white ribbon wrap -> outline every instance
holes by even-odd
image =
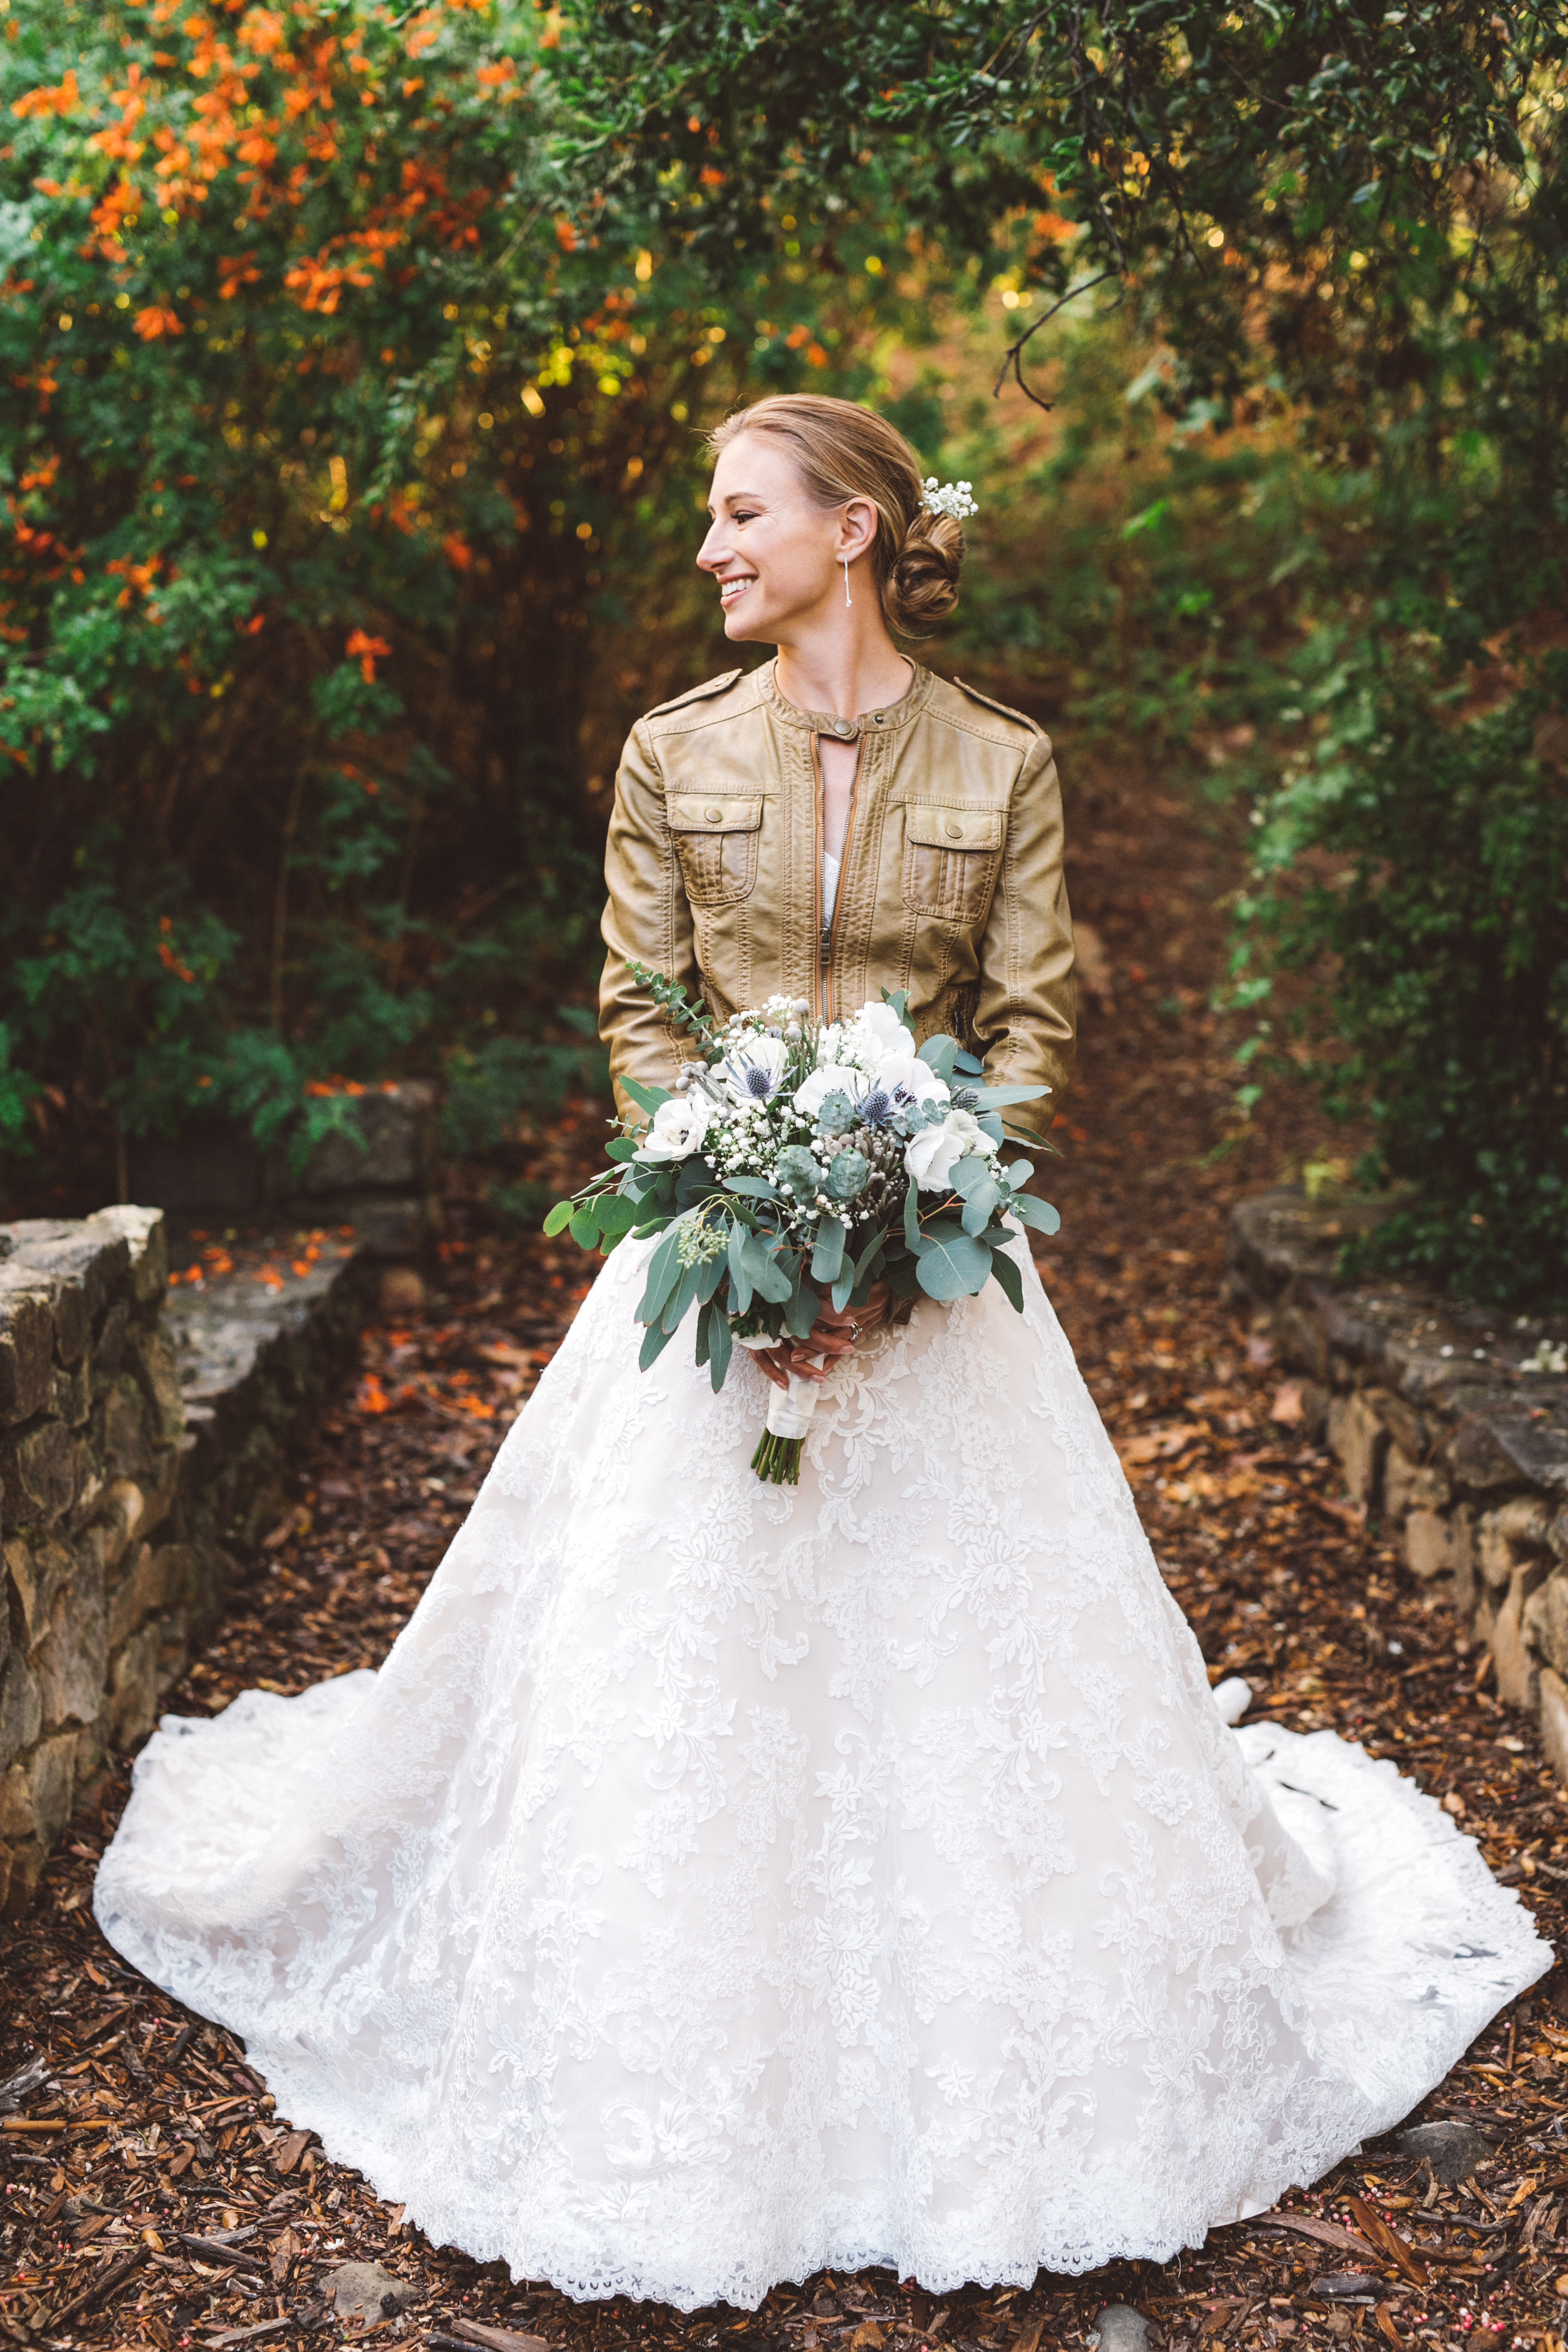
[[[792,1372],[788,1378],[787,1390],[773,1388],[765,1419],[765,1429],[771,1433],[785,1439],[803,1439],[808,1432],[820,1393],[820,1384]]]
[[[787,1439],[804,1439],[809,1430],[820,1392],[820,1384],[794,1373],[788,1376],[788,1389],[773,1388],[764,1423],[766,1433]],[[741,1338],[740,1344],[756,1352],[767,1351],[781,1344],[775,1338]],[[822,1362],[820,1355],[814,1360]]]

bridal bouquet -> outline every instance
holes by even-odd
[[[650,1257],[637,1319],[647,1328],[639,1362],[648,1368],[691,1310],[696,1312],[696,1360],[721,1389],[736,1339],[760,1350],[809,1336],[825,1294],[837,1310],[862,1303],[879,1278],[899,1297],[956,1300],[996,1279],[1016,1310],[1023,1310],[1021,1275],[1004,1251],[1006,1215],[1049,1234],[1059,1227],[1057,1211],[1023,1191],[1033,1171],[1027,1159],[1004,1165],[1003,1108],[1036,1097],[1038,1088],[979,1085],[981,1065],[944,1034],[916,1046],[899,992],[838,1023],[817,1022],[804,1001],[776,998],[716,1026],[679,984],[636,964],[632,973],[694,1040],[675,1092],[621,1080],[647,1123],[626,1120],[607,1149],[611,1165],[552,1210],[543,1228],[606,1255],[625,1238],[663,1235]],[[818,1386],[795,1375],[775,1393],[752,1467],[764,1481],[794,1484]]]

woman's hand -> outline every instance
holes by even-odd
[[[791,1374],[821,1382],[831,1364],[852,1351],[859,1340],[889,1319],[892,1298],[886,1282],[877,1282],[860,1306],[836,1310],[826,1299],[820,1307],[809,1337],[804,1341],[786,1339],[768,1351],[753,1351],[755,1361],[773,1384],[785,1389]]]

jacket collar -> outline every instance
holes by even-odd
[[[776,680],[776,657],[757,672],[764,698],[782,724],[846,740],[861,732],[870,736],[889,732],[914,719],[925,706],[934,685],[933,674],[913,663],[913,679],[902,699],[860,714],[857,722],[842,719],[830,713],[809,711],[794,705],[782,695]]]

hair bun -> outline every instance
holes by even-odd
[[[904,635],[921,636],[952,612],[957,601],[963,551],[963,530],[959,521],[948,514],[933,513],[922,506],[910,521],[888,574],[882,593],[889,625]]]

